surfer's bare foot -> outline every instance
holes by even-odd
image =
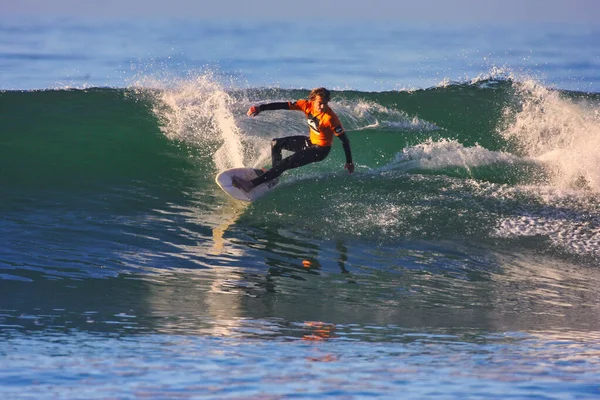
[[[253,185],[251,181],[246,180],[236,176],[232,176],[232,185],[246,192],[248,192],[253,189]]]

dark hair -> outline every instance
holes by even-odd
[[[311,101],[315,100],[317,96],[321,97],[324,103],[328,103],[330,100],[330,91],[327,89],[323,87],[319,87],[312,90],[309,95],[309,100],[312,100]]]

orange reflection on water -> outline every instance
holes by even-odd
[[[317,341],[324,341],[334,337],[335,325],[333,324],[316,321],[307,321],[303,324],[310,329],[310,333],[306,334],[302,337],[302,340]],[[325,355],[309,356],[305,358],[309,361],[318,362],[334,362],[339,360],[338,356],[331,354],[323,354]]]
[[[317,321],[307,321],[303,324],[311,329],[311,333],[303,335],[302,340],[310,340],[319,341],[326,340],[333,337],[333,333],[336,325]]]

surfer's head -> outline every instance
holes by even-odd
[[[319,87],[321,88],[316,88],[311,91],[309,95],[309,99],[313,104],[313,112],[318,113],[323,112],[327,107],[327,105],[330,99],[330,91],[323,87]]]
[[[328,103],[330,100],[330,91],[327,89],[323,87],[319,87],[312,90],[309,95],[309,99],[310,101],[314,101],[318,95],[319,96],[320,96],[324,103]]]

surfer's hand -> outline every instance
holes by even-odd
[[[257,106],[251,106],[248,111],[247,114],[248,116],[252,116],[253,117],[259,114],[260,112],[260,108]]]
[[[344,168],[348,170],[349,173],[353,173],[354,171],[354,164],[352,163],[346,163],[344,167]]]

